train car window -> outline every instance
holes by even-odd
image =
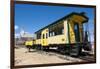
[[[43,40],[45,38],[45,34],[43,34]]]
[[[62,29],[62,34],[64,34],[64,29]]]
[[[51,37],[51,32],[49,32],[49,37]]]
[[[56,27],[58,28],[51,31],[49,31],[49,37],[56,36],[56,35],[60,35],[64,34],[64,28],[62,28]]]
[[[37,39],[41,39],[41,33],[37,33],[36,36]]]
[[[53,36],[51,31],[50,33],[50,37]]]
[[[55,36],[55,34],[56,33],[52,32],[52,36]]]
[[[48,34],[46,32],[46,38],[48,38]]]

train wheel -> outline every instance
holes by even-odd
[[[49,47],[47,46],[41,46],[41,50],[46,51],[50,50],[49,49]]]
[[[36,50],[37,48],[37,50],[41,50],[41,46],[39,46],[41,45],[37,46]]]
[[[32,45],[32,49],[35,49],[37,47],[34,45]]]
[[[44,49],[44,47],[42,45],[41,48],[42,52]]]
[[[30,45],[25,46],[27,47],[28,51],[29,53],[31,48]]]
[[[69,52],[70,56],[74,56],[78,57],[81,53],[82,49],[82,47],[78,45],[74,46],[73,45],[70,49],[70,54]]]
[[[46,52],[50,51],[49,50],[49,46],[46,46],[45,49]]]
[[[67,53],[66,52],[66,47],[64,46],[58,46],[57,51],[63,54]]]

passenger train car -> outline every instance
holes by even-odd
[[[40,50],[46,50],[44,49],[48,50],[51,47],[56,47],[58,51],[62,52],[66,52],[73,56],[77,56],[81,53],[82,49],[89,50],[90,50],[90,44],[88,40],[88,37],[85,37],[84,32],[85,34],[83,25],[86,23],[88,23],[88,17],[83,13],[84,12],[80,13],[73,12],[56,21],[41,29],[35,32],[36,38],[33,42],[32,46],[31,44],[29,44],[33,47]],[[29,46],[27,43],[26,46]]]

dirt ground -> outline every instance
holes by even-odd
[[[76,57],[72,57],[68,55],[65,55],[54,52],[50,52],[40,51],[33,49],[32,48],[31,52],[27,52],[29,51],[24,47],[19,47],[21,48],[15,48],[15,63],[16,67],[18,65],[30,65],[45,64],[60,63],[64,63],[77,62],[81,62],[85,60],[86,59],[88,59],[88,61],[93,59],[93,55],[92,57],[85,56],[83,58],[83,56],[78,58]]]

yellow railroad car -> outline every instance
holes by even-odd
[[[28,49],[30,53],[30,49],[34,49],[36,47],[34,45],[36,41],[34,40],[27,40],[25,43],[25,45]]]
[[[27,46],[32,46],[33,45],[33,41],[26,41],[25,44]]]
[[[34,47],[35,45],[37,49],[41,49],[41,50],[45,49],[49,49],[51,47],[57,47],[57,50],[64,52],[68,52],[70,55],[74,55],[76,56],[80,54],[82,49],[85,44],[86,46],[86,43],[84,41],[85,37],[84,39],[84,32],[83,28],[84,29],[83,25],[88,22],[88,17],[83,13],[78,13],[72,12],[71,14],[67,15],[60,19],[41,29],[35,32],[36,36],[36,41],[35,39]]]

